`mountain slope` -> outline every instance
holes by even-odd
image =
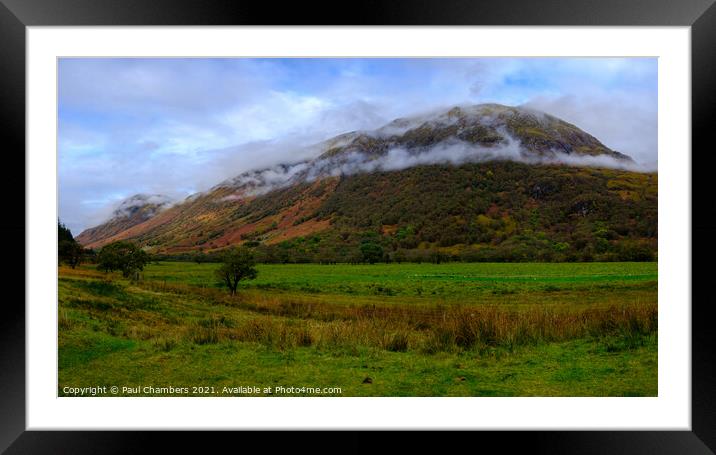
[[[151,194],[153,195],[141,194],[136,194],[121,202],[119,206],[114,210],[110,219],[104,223],[96,227],[85,230],[78,236],[76,240],[84,245],[94,244],[118,234],[153,217],[172,203],[171,199],[165,195]]]
[[[201,250],[211,252],[239,242],[253,245],[270,260],[352,260],[361,244],[368,241],[383,245],[387,254],[438,250],[453,255],[478,254],[477,259],[506,260],[549,260],[624,257],[626,250],[648,256],[656,251],[657,176],[624,170],[578,166],[583,164],[630,168],[635,165],[630,158],[603,145],[599,140],[560,119],[532,110],[495,105],[480,105],[453,109],[426,116],[395,120],[377,131],[349,133],[322,143],[323,152],[315,159],[242,174],[121,230],[116,222],[101,226],[77,239],[93,249],[115,240],[132,238],[153,252],[177,254]]]

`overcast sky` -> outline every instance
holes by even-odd
[[[395,118],[458,104],[494,102],[510,105],[529,105],[577,125],[613,149],[632,156],[637,162],[655,170],[657,162],[657,60],[653,58],[607,58],[351,59],[61,59],[59,63],[59,217],[76,234],[105,220],[120,201],[136,193],[162,193],[177,199],[208,188],[246,170],[311,157],[302,147],[344,132],[379,127]]]

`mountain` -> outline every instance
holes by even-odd
[[[503,159],[508,159],[536,164],[548,163],[598,164],[621,167],[628,167],[636,165],[627,155],[611,150],[594,137],[575,126],[553,116],[533,109],[492,104],[483,104],[472,106],[458,106],[448,110],[420,116],[397,119],[377,130],[368,132],[353,132],[341,135],[319,144],[317,148],[324,151],[317,158],[293,164],[280,164],[274,167],[246,172],[217,186],[233,188],[235,198],[266,193],[278,187],[334,176],[347,175],[378,170],[398,170],[425,164],[458,164]]]
[[[458,107],[421,116],[398,119],[372,132],[351,132],[318,144],[320,152],[314,159],[246,172],[142,219],[134,218],[121,225],[117,217],[78,236],[78,241],[93,249],[119,239],[133,239],[154,253],[168,254],[218,251],[230,245],[242,243],[255,247],[265,260],[288,261],[324,260],[354,260],[365,242],[381,245],[388,256],[412,258],[437,253],[481,260],[570,260],[648,258],[656,253],[657,174],[634,172],[637,167],[631,158],[609,148],[581,129],[554,116],[527,108],[484,104]]]
[[[153,217],[162,210],[171,205],[172,201],[168,196],[157,194],[136,194],[122,201],[112,213],[111,218],[99,226],[85,230],[75,239],[82,244],[87,245],[96,243],[125,231],[134,226],[142,223]]]

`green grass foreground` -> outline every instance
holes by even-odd
[[[119,396],[167,396],[171,394],[142,391],[141,387],[187,387],[193,396],[245,395],[238,387],[251,387],[272,388],[272,396],[322,395],[305,387],[339,387],[341,393],[325,393],[331,396],[657,396],[657,263],[390,264],[362,265],[260,265],[258,279],[242,285],[236,297],[217,286],[212,270],[218,265],[164,262],[148,266],[140,283],[132,283],[116,275],[104,275],[87,266],[73,270],[61,266],[59,282],[59,396],[70,395],[64,387],[119,386]],[[293,392],[275,392],[276,386],[299,388]],[[121,392],[122,387],[140,387],[140,391]]]

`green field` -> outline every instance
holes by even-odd
[[[484,292],[557,290],[602,289],[638,285],[652,286],[657,280],[657,264],[646,262],[630,263],[486,263],[404,264],[342,265],[299,264],[259,265],[259,278],[241,284],[246,288],[332,294],[373,295],[381,292],[404,296],[436,295],[447,298],[472,298]],[[144,274],[146,279],[208,286],[219,286],[213,275],[216,263],[197,264],[182,262],[162,262],[148,266]]]
[[[59,269],[59,395],[70,395],[65,387],[109,386],[209,387],[209,396],[242,394],[222,387],[298,387],[298,393],[273,391],[272,395],[318,395],[301,387],[339,387],[331,396],[657,396],[657,263],[486,263],[327,265],[309,264],[259,265],[258,279],[243,284],[234,298],[220,288],[213,274],[216,264],[163,262],[147,266],[140,281],[133,284],[117,275],[97,273],[92,266]],[[149,391],[137,395],[168,395]]]

